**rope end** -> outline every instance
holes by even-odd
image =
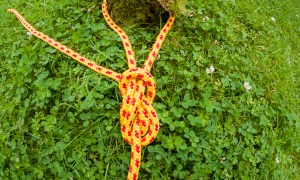
[[[17,10],[13,9],[8,9],[7,12],[12,13],[14,14],[18,12]]]
[[[16,15],[20,13],[16,10],[11,8],[12,9],[8,9],[7,12],[12,13]]]

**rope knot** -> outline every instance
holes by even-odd
[[[151,143],[155,138],[158,132],[159,128],[159,122],[157,114],[155,110],[152,105],[155,96],[156,90],[156,85],[155,81],[153,77],[150,73],[145,70],[141,68],[133,68],[125,71],[122,75],[122,77],[119,83],[119,87],[123,100],[121,107],[120,114],[120,118],[122,135],[125,141],[131,145],[133,145],[134,139],[138,140],[140,142],[140,146],[145,146]]]
[[[175,17],[171,14],[169,19],[158,35],[150,52],[144,64],[143,68],[136,68],[136,63],[134,53],[131,44],[127,35],[120,27],[115,24],[108,13],[107,6],[107,0],[104,0],[102,6],[102,12],[108,24],[121,38],[125,51],[129,69],[125,71],[122,75],[107,68],[103,67],[88,59],[66,46],[38,31],[33,27],[14,9],[9,9],[8,11],[15,14],[16,16],[27,30],[35,36],[46,42],[53,47],[87,67],[98,73],[113,79],[119,82],[119,87],[123,100],[120,113],[121,130],[124,140],[131,145],[131,161],[127,178],[131,180],[138,178],[138,174],[141,162],[141,146],[145,146],[151,143],[157,136],[159,129],[159,122],[157,114],[152,105],[156,91],[156,84],[152,75],[149,73],[164,40],[174,21]]]

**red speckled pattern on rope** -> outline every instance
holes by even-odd
[[[107,2],[104,0],[102,7],[102,12],[105,19],[108,24],[121,38],[125,51],[128,64],[128,69],[122,74],[120,74],[111,70],[101,66],[81,55],[68,47],[60,43],[32,27],[15,9],[10,9],[7,11],[16,15],[16,16],[27,30],[36,37],[46,42],[55,48],[87,67],[98,73],[113,79],[119,83],[119,87],[123,100],[120,111],[121,132],[124,139],[127,143],[131,145],[131,162],[129,168],[127,179],[134,180],[138,178],[139,169],[141,164],[141,148],[153,142],[157,135],[159,130],[159,120],[156,112],[152,105],[156,91],[156,84],[154,79],[150,72],[153,64],[158,54],[162,44],[174,21],[175,17],[171,14],[167,22],[158,35],[142,68],[136,67],[136,62],[133,49],[126,33],[118,26],[112,20],[107,10]]]

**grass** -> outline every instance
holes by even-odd
[[[155,62],[152,72],[157,82],[157,94],[154,105],[162,124],[159,135],[153,143],[143,149],[143,158],[139,179],[297,179],[300,171],[299,167],[300,133],[299,129],[300,109],[299,93],[300,11],[299,3],[295,0],[281,1],[207,1],[193,0],[187,4],[188,16],[178,17],[162,48],[159,61]],[[126,71],[125,55],[119,37],[106,25],[98,6],[88,12],[95,2],[65,1],[23,1],[12,0],[1,3],[0,60],[0,175],[1,179],[125,179],[130,159],[130,148],[121,137],[119,119],[119,109],[122,98],[118,91],[118,84],[85,68],[34,37],[27,38],[26,31],[12,14],[5,12],[9,8],[16,8],[32,24],[39,30],[60,41],[100,64],[119,72]],[[132,24],[124,27],[135,49],[139,66],[143,63],[155,37],[162,25],[144,28]],[[206,69],[212,65],[216,70],[211,74],[207,74]],[[251,89],[248,93],[243,86],[245,82],[249,82]]]

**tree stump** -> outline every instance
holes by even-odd
[[[114,20],[118,24],[129,24],[133,23],[145,25],[150,25],[154,23],[159,23],[161,17],[166,19],[169,15],[168,11],[176,15],[182,14],[185,12],[185,8],[186,0],[108,0],[108,5],[110,14]]]

